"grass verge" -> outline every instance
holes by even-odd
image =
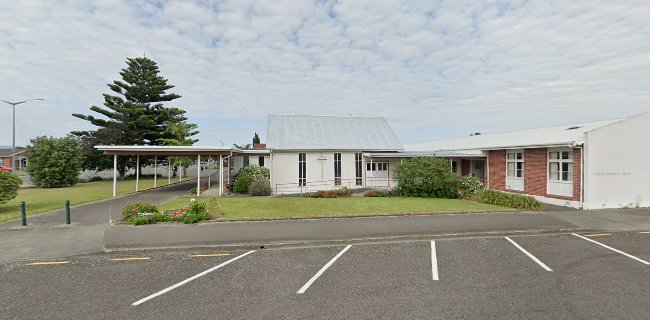
[[[63,209],[65,200],[70,200],[72,206],[100,200],[112,198],[112,180],[103,180],[94,182],[80,183],[70,187],[60,188],[30,188],[20,189],[18,197],[0,206],[0,222],[16,219],[20,216],[19,205],[21,201],[25,201],[28,215],[42,213],[60,209]],[[124,195],[135,191],[135,180],[126,180],[122,181],[118,180],[117,185],[117,195]],[[141,178],[139,182],[139,189],[142,190],[153,188],[153,178]],[[162,186],[167,185],[167,178],[159,178],[157,185]],[[172,183],[178,182],[178,179],[172,179]]]
[[[442,199],[393,197],[373,198],[363,197],[341,198],[250,198],[210,198],[207,202],[207,209],[211,216],[235,219],[272,219],[296,217],[304,218],[317,217],[364,215],[413,214],[420,213],[478,212],[513,211],[513,209],[494,205],[484,204],[472,201],[459,199]],[[177,209],[188,205],[190,197],[179,197],[159,206],[163,210]]]

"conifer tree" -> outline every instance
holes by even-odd
[[[93,106],[89,109],[100,116],[73,114],[73,116],[88,121],[99,128],[93,131],[73,131],[72,134],[79,137],[84,153],[84,168],[91,170],[103,170],[112,168],[112,162],[94,149],[94,145],[160,145],[165,144],[165,139],[181,140],[187,140],[174,134],[179,130],[166,130],[170,124],[186,123],[185,111],[179,108],[163,106],[163,102],[170,102],[182,96],[167,91],[175,87],[169,84],[167,80],[159,75],[160,71],[156,63],[151,59],[145,57],[127,58],[127,67],[120,72],[122,80],[117,80],[107,84],[112,93],[103,94],[104,100],[104,107]],[[118,163],[118,169],[120,177],[124,177],[126,171],[134,166],[134,161],[122,156]],[[198,131],[191,131],[187,133],[194,136]]]
[[[257,132],[255,132],[253,139],[253,144],[260,144],[261,142],[260,143],[260,138]]]

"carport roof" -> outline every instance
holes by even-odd
[[[186,156],[209,155],[229,155],[237,150],[229,147],[217,146],[137,146],[131,145],[123,146],[101,145],[94,147],[107,155],[132,155],[155,156]]]

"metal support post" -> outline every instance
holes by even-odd
[[[70,205],[70,201],[68,200],[65,201],[66,220],[66,224],[69,225],[71,224],[71,218]]]

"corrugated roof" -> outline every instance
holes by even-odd
[[[461,158],[477,158],[486,157],[479,151],[475,152],[471,150],[466,152],[440,151],[410,151],[387,153],[378,152],[374,152],[363,154],[367,156],[379,158],[401,158],[424,157],[431,157],[452,158],[456,157]]]
[[[522,148],[542,146],[567,146],[573,143],[580,144],[584,142],[584,133],[624,119],[613,119],[586,123],[539,128],[507,132],[495,133],[488,133],[452,139],[433,141],[406,145],[407,150],[422,151],[447,150],[481,150],[515,148]]]
[[[268,143],[266,147],[277,150],[351,150],[374,151],[402,151],[403,147],[394,132],[383,117],[347,117],[292,115],[268,115]]]

